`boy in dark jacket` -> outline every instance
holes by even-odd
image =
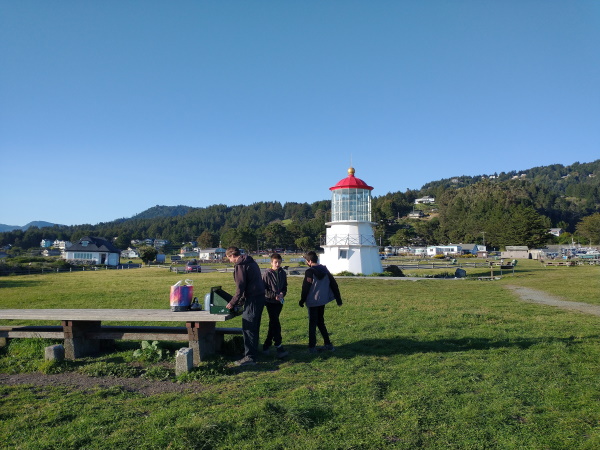
[[[283,358],[289,354],[284,348],[282,344],[281,326],[279,318],[287,291],[287,276],[285,270],[281,267],[282,257],[279,253],[274,253],[270,256],[271,260],[271,267],[264,272],[262,278],[265,285],[265,296],[266,300],[265,304],[269,318],[269,324],[267,336],[263,345],[263,352],[267,354],[272,344],[276,346],[276,353],[278,358]]]
[[[342,306],[342,298],[336,281],[329,271],[325,266],[318,264],[318,258],[315,252],[312,251],[307,253],[304,257],[309,267],[306,271],[302,287],[301,298],[298,306],[303,307],[305,303],[308,309],[309,323],[309,353],[316,353],[316,328],[318,328],[324,340],[324,350],[334,351],[335,349],[330,340],[328,332],[324,320],[324,315],[325,305],[335,298],[338,306]]]

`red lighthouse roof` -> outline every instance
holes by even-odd
[[[374,187],[369,186],[362,180],[354,176],[355,171],[353,167],[348,168],[348,177],[341,180],[334,186],[329,189],[334,190],[348,188],[357,188],[361,189],[372,190]]]

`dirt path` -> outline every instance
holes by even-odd
[[[600,306],[579,302],[566,301],[557,296],[553,296],[542,291],[524,287],[511,285],[504,286],[518,295],[522,301],[523,301],[557,307],[561,309],[571,310],[593,315],[600,316]]]

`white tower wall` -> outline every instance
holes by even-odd
[[[361,180],[354,177],[354,168],[349,168],[349,176],[331,189],[333,193],[332,206],[332,221],[327,224],[326,236],[323,244],[324,252],[320,257],[320,263],[326,265],[333,274],[345,271],[368,275],[383,272],[377,244],[374,235],[373,228],[375,224],[371,222],[371,201],[370,192],[372,188]]]

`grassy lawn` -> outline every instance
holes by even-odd
[[[502,285],[513,284],[542,290],[566,300],[600,304],[600,267],[543,267],[534,261],[520,261],[514,275],[504,276],[501,281],[443,280],[402,281],[370,278],[339,278],[344,306],[328,305],[325,318],[337,351],[308,355],[306,310],[298,307],[301,278],[290,277],[290,288],[282,316],[284,341],[291,354],[284,362],[266,357],[258,366],[242,370],[230,367],[234,354],[204,364],[187,379],[171,381],[203,386],[192,393],[145,395],[118,387],[77,390],[56,387],[0,384],[0,447],[28,449],[53,448],[271,448],[368,449],[372,448],[545,449],[600,449],[600,317],[522,302]],[[5,277],[0,279],[0,308],[169,308],[169,286],[183,277],[159,268]],[[0,354],[0,372],[47,371],[42,355],[16,340]],[[129,366],[132,350],[124,345],[115,353],[64,365],[53,369],[93,374],[96,367]],[[214,285],[233,292],[232,274],[203,273],[190,275],[199,298]],[[467,269],[468,275],[489,274],[489,269]],[[241,326],[241,318],[235,318],[222,326]]]

